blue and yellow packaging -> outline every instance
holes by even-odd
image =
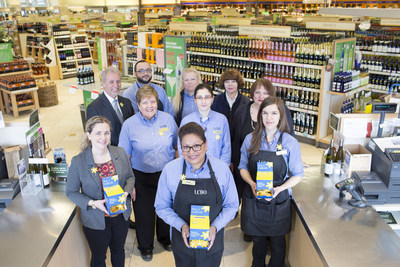
[[[273,193],[273,162],[257,162],[257,173],[256,177],[257,191],[257,198],[264,199],[272,199]]]
[[[102,179],[104,195],[104,197],[106,200],[106,207],[109,214],[110,215],[114,215],[125,212],[127,208],[126,205],[124,196],[124,192],[119,184],[118,179],[118,175],[114,175],[114,176],[107,177]]]
[[[207,249],[209,244],[209,238],[210,222],[209,218],[210,206],[191,205],[190,222],[190,236],[189,240],[190,248],[197,249]]]

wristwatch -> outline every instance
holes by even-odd
[[[91,205],[92,209],[96,209],[96,207],[93,199],[92,201],[91,199],[92,203]]]

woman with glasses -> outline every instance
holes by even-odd
[[[208,148],[207,153],[224,161],[228,165],[230,164],[231,156],[231,142],[228,122],[225,116],[210,109],[214,98],[212,90],[210,86],[206,84],[199,84],[194,91],[194,97],[197,108],[196,111],[183,118],[180,127],[181,127],[190,122],[195,122],[200,125],[201,125],[205,133],[208,143]],[[182,155],[182,151],[178,147],[179,154]]]
[[[194,98],[194,92],[197,85],[201,82],[201,78],[200,74],[196,69],[192,68],[187,68],[182,71],[180,87],[179,92],[174,96],[172,104],[175,115],[175,119],[178,126],[181,122],[182,118],[191,113],[197,110]]]
[[[241,228],[247,234],[253,236],[253,247],[252,252],[253,258],[252,267],[264,267],[267,253],[267,239],[269,236],[271,243],[271,256],[268,267],[283,267],[285,263],[286,244],[285,235],[291,231],[291,211],[290,190],[301,181],[303,174],[303,166],[301,158],[300,146],[296,139],[290,135],[286,117],[284,104],[282,100],[276,97],[270,96],[262,101],[257,114],[257,125],[252,133],[247,135],[241,148],[241,156],[239,168],[241,176],[247,184],[243,194],[241,214]],[[271,194],[270,198],[260,198],[262,191],[257,191],[257,178],[271,176],[273,181]],[[268,165],[272,170],[264,169]]]
[[[208,144],[203,128],[195,122],[191,122],[181,127],[178,134],[183,157],[174,160],[165,166],[160,177],[155,204],[155,208],[158,216],[171,226],[171,234],[172,248],[176,266],[202,266],[215,267],[220,266],[224,247],[224,226],[233,219],[238,208],[238,199],[235,184],[228,166],[218,159],[210,155],[206,155]],[[190,248],[190,221],[191,205],[199,205],[210,206],[209,215],[210,229],[208,233],[209,241],[205,249],[196,249]]]
[[[155,227],[156,225],[157,240],[161,243],[165,250],[171,251],[170,244],[169,227],[166,223],[156,216],[154,208],[154,203],[158,180],[162,170],[167,163],[174,159],[177,136],[177,126],[172,116],[168,113],[157,110],[158,96],[157,91],[151,87],[146,85],[141,87],[136,94],[139,112],[125,121],[122,127],[119,139],[119,146],[123,148],[130,158],[132,168],[136,178],[135,188],[136,194],[136,199],[134,202],[134,208],[136,224],[136,232],[138,243],[138,248],[141,252],[142,259],[149,262],[152,258]]]

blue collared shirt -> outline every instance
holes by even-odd
[[[182,114],[182,118],[183,118],[188,115],[192,113],[193,112],[197,111],[197,107],[194,100],[194,95],[190,96],[186,91],[184,91],[183,96],[184,97],[183,101]]]
[[[177,139],[177,126],[173,118],[170,114],[161,111],[157,111],[155,116],[149,121],[142,116],[140,112],[137,113],[123,123],[119,139],[119,143],[118,146],[122,147],[130,157],[131,164],[132,168],[147,173],[160,172],[167,163],[174,159],[175,150]]]
[[[171,105],[164,89],[164,88],[161,87],[153,83],[150,83],[150,86],[154,88],[157,92],[159,98],[163,105],[163,112],[167,112],[173,116],[174,115],[172,105]],[[124,91],[123,96],[127,98],[131,101],[133,109],[134,109],[135,113],[139,113],[138,105],[136,99],[136,95],[140,87],[144,86],[138,82],[136,82],[126,90]]]
[[[200,125],[205,130],[205,134],[207,141],[207,154],[223,160],[228,166],[231,161],[231,143],[229,126],[228,122],[226,118],[223,114],[210,110],[208,118],[204,121],[197,109],[196,111],[190,114],[182,119],[180,127],[181,127],[190,122],[194,122]],[[178,138],[178,147],[179,155],[182,156],[182,152],[180,142]]]
[[[161,174],[158,185],[155,202],[156,214],[172,227],[175,227],[179,232],[186,222],[176,214],[173,208],[173,204],[182,173],[184,160],[182,157],[172,161],[165,166]],[[227,165],[226,165],[220,160],[211,156],[207,156],[213,169],[222,194],[223,203],[222,204],[223,207],[221,212],[211,224],[211,225],[216,227],[217,231],[223,228],[227,223],[233,219],[238,209],[239,204],[237,192],[234,180],[232,174]],[[210,178],[209,168],[206,161],[200,169],[194,170],[192,166],[186,161],[187,168],[186,173],[186,178]]]
[[[303,162],[302,164],[300,145],[296,139],[288,133],[284,133],[282,139],[282,150],[287,152],[282,154],[288,169],[291,173],[292,176],[299,176],[303,177]],[[240,163],[238,168],[248,170],[248,164],[249,154],[248,150],[251,145],[252,132],[246,136],[246,137],[242,145],[241,150],[241,156]],[[262,140],[260,150],[271,151],[275,152],[280,133],[279,129],[273,139],[269,144],[269,148],[266,140],[265,139],[265,132],[263,132]],[[286,179],[289,175],[287,172]]]

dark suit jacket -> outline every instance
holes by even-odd
[[[107,118],[111,123],[111,145],[118,146],[118,142],[121,129],[122,126],[113,107],[103,92],[97,99],[95,99],[92,103],[88,105],[86,113],[87,120],[95,116],[103,116]],[[123,116],[124,121],[135,114],[130,100],[122,96],[118,96],[118,100],[120,105]]]
[[[81,222],[84,226],[92,229],[101,230],[105,230],[105,221],[104,212],[87,206],[89,200],[98,200],[102,199],[101,181],[98,172],[91,172],[95,165],[92,153],[91,146],[88,147],[88,148],[76,156],[72,158],[71,165],[69,169],[66,188],[66,196],[81,209]],[[131,194],[133,191],[135,179],[130,163],[125,151],[119,147],[109,146],[109,151],[116,170],[121,188],[129,194],[126,200],[127,211],[123,213],[125,220],[128,220],[132,212],[131,203]]]

